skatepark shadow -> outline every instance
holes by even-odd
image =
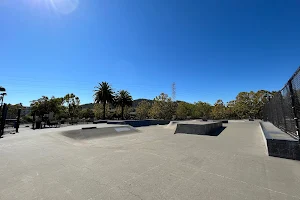
[[[213,131],[208,134],[205,135],[209,136],[217,136],[221,134],[221,133],[227,128],[223,126]]]

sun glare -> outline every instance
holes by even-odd
[[[47,0],[50,1],[51,5],[54,10],[63,14],[69,14],[76,10],[77,6],[78,8],[79,0]]]
[[[31,3],[35,5],[36,7],[37,5],[40,7],[42,6],[53,11],[61,14],[65,14],[66,15],[71,13],[75,11],[77,8],[79,4],[79,0],[31,0]]]

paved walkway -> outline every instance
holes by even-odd
[[[16,135],[8,136],[0,140],[0,199],[98,199],[217,199],[277,199],[300,199],[300,162],[267,156],[265,147],[258,122],[234,122],[228,124],[227,128],[218,136],[205,136],[178,134],[174,135],[174,130],[156,126],[139,128],[137,133],[91,140],[74,140],[57,133],[65,128],[37,131],[28,130]]]

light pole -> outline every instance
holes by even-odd
[[[1,107],[2,107],[4,99],[4,96],[8,94],[4,92],[2,93],[0,93],[0,95]]]
[[[1,138],[4,132],[5,118],[6,117],[2,115],[5,115],[6,109],[4,105],[3,110],[2,109],[4,97],[6,95],[6,91],[5,88],[4,88],[0,86],[0,99],[1,103],[0,106],[0,138]]]
[[[0,86],[0,93],[1,91],[0,95],[1,107],[1,109],[3,104],[4,98],[4,96],[8,94],[6,94],[6,89],[4,87]]]

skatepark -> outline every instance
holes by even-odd
[[[8,135],[0,140],[0,199],[134,199],[279,199],[300,199],[299,183],[300,179],[300,161],[268,156],[266,145],[259,121],[235,120],[223,125],[223,129],[217,136],[193,134],[174,134],[178,123],[172,123],[168,125],[155,125],[135,128],[128,125],[114,124],[97,124],[77,125],[58,128],[34,130],[27,128],[20,128],[20,134]]]
[[[299,1],[139,1],[105,0],[95,1],[73,0],[3,0],[0,4],[1,31],[0,110],[0,200],[300,200],[300,22]]]

